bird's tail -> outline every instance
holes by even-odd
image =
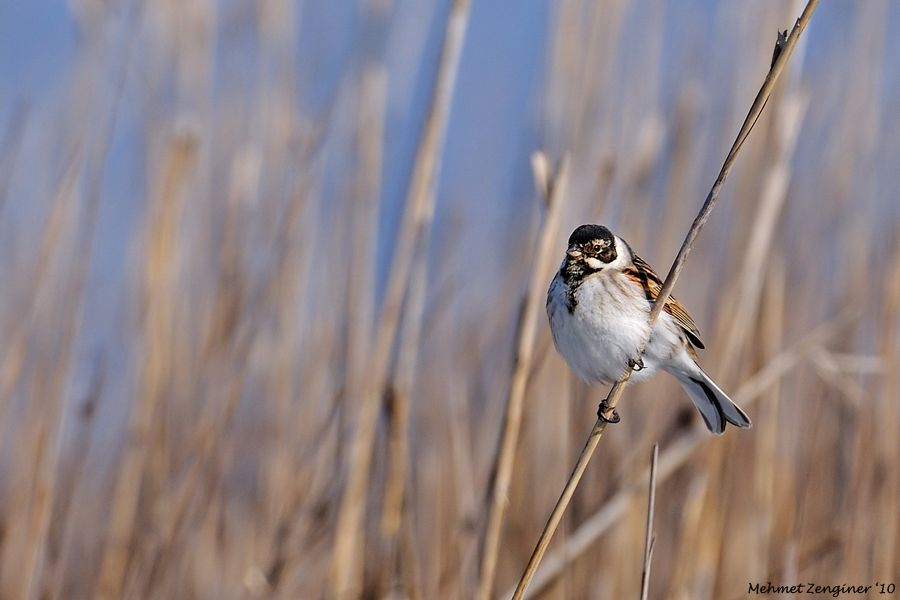
[[[698,366],[693,372],[689,373],[682,372],[674,373],[700,413],[708,429],[715,434],[723,434],[727,422],[741,428],[747,428],[751,427],[751,421],[741,408],[734,403]]]

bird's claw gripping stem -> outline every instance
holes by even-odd
[[[633,358],[629,360],[629,365],[633,371],[637,372],[643,370],[645,367],[643,361],[641,357],[636,357],[638,358]]]
[[[605,399],[599,404],[597,415],[599,419],[606,423],[611,424],[619,423],[621,419],[617,411],[613,410],[611,417],[607,417],[605,413],[609,410],[609,406],[607,400]]]

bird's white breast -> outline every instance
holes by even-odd
[[[650,306],[641,287],[636,285],[619,271],[602,271],[586,277],[574,292],[575,307],[569,312],[567,286],[559,274],[553,279],[548,295],[547,310],[556,347],[576,374],[586,380],[608,383],[616,380],[624,373],[630,359],[637,357],[641,346],[649,336],[650,330],[647,322]],[[645,360],[648,377],[654,365],[647,365]]]

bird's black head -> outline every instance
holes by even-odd
[[[577,227],[569,237],[567,255],[571,258],[595,264],[594,259],[607,264],[615,260],[617,256],[615,238],[609,229],[601,225],[587,224]]]
[[[614,261],[617,256],[615,238],[608,228],[600,225],[586,224],[575,229],[569,238],[566,258],[561,268],[560,274],[571,289],[577,287],[587,276],[600,271],[608,264]]]

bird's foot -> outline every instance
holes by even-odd
[[[611,416],[607,417],[605,413],[609,410],[609,406],[605,398],[599,405],[597,414],[598,418],[606,423],[612,424],[619,423],[621,419],[617,411],[613,410]]]
[[[632,370],[636,372],[643,370],[645,366],[641,357],[629,359],[629,365]]]

